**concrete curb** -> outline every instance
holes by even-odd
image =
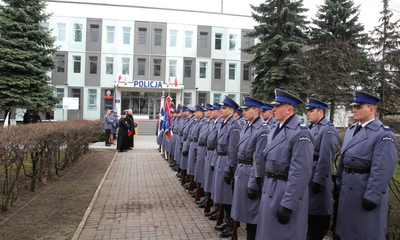
[[[118,152],[115,152],[113,159],[106,172],[102,179],[102,180],[97,189],[88,208],[87,209],[73,237],[72,236],[72,240],[77,240],[79,237],[83,229],[90,214],[94,204],[95,203],[97,199],[104,182],[107,177],[112,166],[116,157]]]

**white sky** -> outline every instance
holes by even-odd
[[[112,0],[114,1],[106,0],[86,0],[87,2],[110,3],[140,6],[167,8],[171,8],[193,10],[215,12],[221,12],[221,0],[144,0]],[[382,4],[380,0],[354,0],[355,4],[360,6],[360,14],[359,21],[364,24],[366,30],[368,31],[372,30],[374,26],[378,25],[379,13],[382,9]],[[265,1],[261,0],[223,0],[223,12],[227,13],[245,15],[251,15],[251,10],[248,4],[258,5]],[[310,9],[307,13],[309,18],[315,18],[315,14],[317,10],[316,4],[322,4],[324,0],[303,0],[304,7]],[[390,7],[396,11],[394,11],[396,19],[400,18],[400,2],[397,0],[390,0]],[[80,0],[72,0],[76,2]]]

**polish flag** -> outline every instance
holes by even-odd
[[[128,77],[126,73],[125,77],[125,81],[124,85],[127,85],[128,81]]]
[[[117,87],[119,87],[119,83],[122,78],[120,74],[118,77],[117,83]]]
[[[175,77],[175,81],[174,86],[177,87],[178,87],[178,82],[177,77]]]

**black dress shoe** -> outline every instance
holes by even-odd
[[[226,227],[227,229],[228,223],[225,222],[219,225],[217,225],[213,228],[218,231],[223,231]]]
[[[207,213],[205,213],[205,217],[208,217],[214,214],[217,214],[219,210],[219,206],[217,203],[213,210]]]
[[[231,237],[233,231],[233,227],[232,224],[228,224],[228,226],[219,234],[221,238],[226,238]]]
[[[195,198],[196,194],[191,194],[189,195],[193,198]]]
[[[211,215],[208,217],[209,220],[214,221],[218,219],[218,213],[215,213]]]
[[[196,190],[192,190],[194,191],[190,191],[189,194],[195,194],[196,192]]]
[[[199,208],[205,208],[206,207],[206,203],[205,202],[203,203],[198,205]]]
[[[196,204],[200,205],[201,204],[205,203],[207,199],[208,198],[204,198],[204,199],[197,201],[196,200]]]

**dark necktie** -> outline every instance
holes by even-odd
[[[273,137],[273,140],[279,132],[280,130],[280,123],[279,123],[277,124],[276,125]]]
[[[362,128],[362,125],[358,124],[358,125],[353,134],[354,137]]]

